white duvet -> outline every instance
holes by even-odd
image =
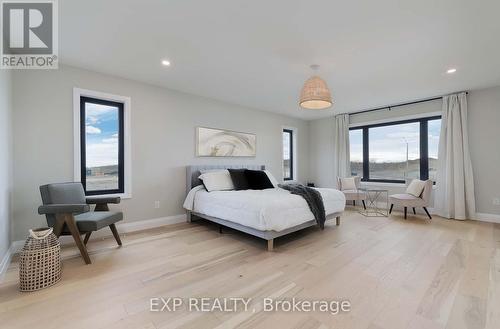
[[[183,207],[188,210],[233,222],[260,230],[268,230],[281,231],[314,219],[313,215],[304,199],[300,196],[291,194],[289,191],[279,188],[260,190],[222,191],[207,192],[201,185],[190,190]],[[335,189],[317,188],[323,199],[326,215],[343,211],[345,206],[345,197],[343,193]]]

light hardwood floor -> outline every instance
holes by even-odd
[[[431,223],[423,217],[410,215],[406,222],[398,212],[389,218],[366,218],[352,211],[346,211],[339,228],[331,221],[323,231],[313,228],[276,240],[274,252],[265,252],[265,241],[226,229],[221,235],[214,225],[203,222],[179,224],[122,236],[123,246],[119,249],[112,238],[88,242],[93,265],[85,265],[80,257],[75,257],[75,248],[64,248],[63,280],[51,288],[32,293],[17,292],[17,264],[13,262],[0,286],[0,328],[289,328],[358,328],[377,329],[500,328],[500,225],[470,221],[460,222],[434,218]],[[348,299],[352,305],[352,312],[335,316],[328,313],[265,313],[261,311],[232,313],[170,312],[149,312],[150,297],[203,297],[253,297],[254,306],[265,297],[309,299]]]

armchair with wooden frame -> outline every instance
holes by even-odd
[[[54,228],[54,234],[58,237],[61,235],[72,235],[73,238],[86,264],[90,264],[91,262],[86,246],[92,232],[97,231],[108,225],[118,245],[122,245],[120,237],[116,228],[115,223],[123,219],[123,213],[109,210],[108,203],[116,204],[120,203],[120,197],[86,197],[83,187],[81,183],[70,183],[65,183],[51,184],[40,186],[40,189],[43,205],[38,208],[38,214],[46,216],[48,226]],[[95,204],[95,211],[90,211],[90,205]],[[84,241],[80,236],[85,234]]]

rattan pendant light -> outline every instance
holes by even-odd
[[[299,103],[302,108],[307,109],[324,109],[328,108],[332,106],[332,101],[331,94],[325,81],[318,76],[314,75],[305,82],[302,90]],[[311,65],[312,70],[316,70],[320,67],[317,65]]]

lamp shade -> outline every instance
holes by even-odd
[[[299,103],[302,108],[309,109],[325,109],[331,107],[332,103],[331,95],[326,82],[317,76],[313,76],[306,81],[303,87],[301,94]]]

